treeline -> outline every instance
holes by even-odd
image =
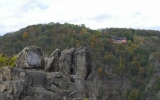
[[[50,23],[48,24],[41,24],[29,26],[20,30],[16,32],[6,34],[0,38],[0,53],[9,56],[17,54],[26,46],[33,46],[35,45],[41,47],[45,52],[45,54],[51,54],[54,49],[58,48],[62,50],[66,48],[75,47],[77,48],[81,46],[85,46],[90,49],[94,67],[99,73],[99,74],[102,79],[108,77],[106,72],[105,67],[108,66],[112,67],[113,71],[117,74],[121,76],[125,75],[125,76],[129,77],[132,83],[133,88],[137,89],[136,94],[138,90],[137,97],[141,100],[148,94],[140,95],[144,93],[145,82],[152,76],[153,72],[152,73],[153,66],[150,66],[149,59],[150,55],[156,56],[160,54],[160,32],[151,30],[139,30],[123,28],[109,28],[97,30],[93,30],[86,27],[84,24],[80,25],[75,25],[67,23],[62,24],[58,23]],[[114,35],[121,37],[127,37],[127,44],[115,44],[110,37]],[[137,99],[131,99],[134,100],[139,100]],[[159,59],[160,61],[160,56]]]

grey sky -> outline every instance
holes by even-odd
[[[160,5],[159,0],[9,0],[11,1],[4,0],[0,0],[0,35],[10,32],[18,31],[21,28],[23,28],[29,25],[37,24],[42,23],[42,24],[51,22],[55,22],[66,23],[64,22],[75,24],[84,24],[88,27],[92,29],[104,28],[109,27],[130,28],[143,29],[147,29],[160,30],[160,14],[159,12],[160,8],[159,3]]]

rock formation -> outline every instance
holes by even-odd
[[[67,49],[61,52],[58,48],[49,56],[44,56],[42,50],[38,47],[26,47],[19,53],[16,64],[16,67],[7,66],[0,69],[0,100],[84,100],[84,98],[88,98],[90,100],[96,100],[97,91],[96,88],[99,84],[97,83],[100,82],[95,75],[96,75],[94,71],[92,71],[91,59],[90,56],[89,51],[87,48],[83,47],[76,49],[75,48]]]
[[[27,47],[22,50],[19,54],[18,56],[19,56],[17,60],[16,66],[19,68],[26,69],[39,68],[44,67],[43,64],[43,54],[42,50],[38,47],[34,46],[35,47]]]

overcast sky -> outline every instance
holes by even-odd
[[[29,25],[37,24],[42,23],[40,24],[45,24],[50,22],[54,22],[65,23],[65,22],[73,24],[85,24],[87,28],[88,27],[92,29],[95,29],[111,27],[127,28],[144,29],[160,30],[160,0],[0,0],[0,35],[10,32],[18,31],[20,29],[25,27]]]

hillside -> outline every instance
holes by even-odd
[[[67,23],[63,24],[55,23],[51,23],[47,24],[42,24],[29,26],[18,31],[17,32],[5,34],[4,36],[0,37],[0,53],[3,55],[11,56],[19,53],[24,47],[36,45],[43,49],[45,52],[45,54],[51,54],[54,49],[58,48],[61,50],[72,47],[78,48],[79,47],[84,46],[89,48],[94,68],[98,71],[99,75],[103,82],[102,87],[99,92],[98,99],[101,100],[154,100],[160,98],[160,79],[158,78],[160,69],[159,70],[160,52],[160,32],[152,30],[141,30],[122,28],[109,28],[97,30],[92,30],[84,26],[86,25],[75,25]],[[124,37],[127,39],[127,44],[120,44],[122,43],[117,44],[112,41],[111,36]]]

